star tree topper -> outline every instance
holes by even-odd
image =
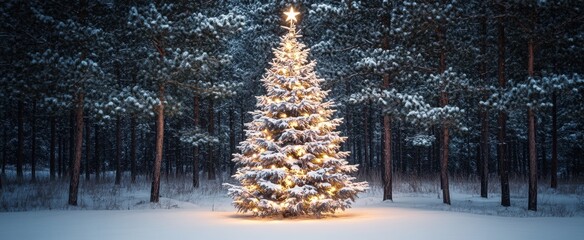
[[[289,21],[293,23],[297,21],[296,17],[299,13],[300,12],[295,12],[293,7],[291,7],[289,11],[290,12],[285,12],[285,14],[287,17],[286,21]]]

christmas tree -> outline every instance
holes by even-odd
[[[241,154],[234,154],[234,161],[238,166],[238,170],[233,177],[240,182],[241,186],[226,184],[229,188],[229,194],[234,200],[233,204],[241,212],[251,212],[255,215],[264,216],[278,215],[293,216],[311,214],[319,216],[325,213],[331,213],[348,208],[360,192],[365,191],[368,187],[367,182],[355,182],[350,173],[357,171],[357,165],[349,165],[345,159],[350,153],[339,151],[340,145],[347,139],[334,129],[342,123],[342,119],[332,118],[334,102],[324,100],[328,93],[320,88],[319,84],[324,80],[317,77],[314,71],[316,62],[307,60],[309,50],[296,39],[301,37],[295,29],[296,13],[292,7],[286,14],[291,27],[283,27],[289,31],[281,39],[280,47],[274,50],[275,57],[262,80],[263,84],[267,91],[266,95],[257,97],[257,110],[252,112],[253,120],[246,124],[246,139],[240,143]]]

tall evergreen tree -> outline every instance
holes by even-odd
[[[240,166],[234,176],[242,185],[225,184],[229,187],[229,195],[235,199],[233,203],[238,210],[244,212],[252,211],[254,215],[266,216],[279,214],[287,216],[330,213],[348,208],[359,192],[367,190],[367,182],[353,182],[354,178],[348,174],[357,170],[357,165],[349,165],[345,159],[350,153],[339,151],[340,144],[346,140],[334,129],[341,123],[342,119],[333,119],[333,101],[324,101],[328,93],[319,87],[324,80],[317,77],[314,71],[316,62],[308,62],[308,50],[297,39],[299,35],[295,27],[297,13],[291,8],[287,15],[287,19],[291,24],[286,35],[282,37],[280,47],[274,51],[275,59],[262,80],[267,92],[265,96],[258,97],[257,109],[253,114],[253,121],[247,124],[247,139],[240,143],[241,154],[235,154],[234,161]]]

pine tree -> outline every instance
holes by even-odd
[[[287,20],[291,23],[287,34],[281,38],[280,48],[274,50],[275,58],[262,80],[268,94],[258,97],[256,106],[260,109],[252,112],[253,120],[247,124],[246,139],[240,143],[241,154],[234,154],[234,160],[239,167],[234,177],[241,185],[224,184],[229,187],[229,194],[234,200],[233,204],[241,213],[251,211],[254,215],[265,216],[275,215],[292,216],[311,214],[319,216],[324,213],[331,213],[348,208],[359,192],[365,191],[368,187],[367,182],[352,182],[356,179],[348,174],[357,171],[357,165],[349,165],[345,158],[350,154],[339,150],[340,146],[347,138],[339,136],[339,132],[333,130],[342,123],[342,119],[332,118],[334,102],[324,100],[329,93],[318,86],[324,80],[317,77],[314,71],[316,62],[307,60],[309,50],[296,39],[300,36],[294,26],[296,13],[291,7]]]

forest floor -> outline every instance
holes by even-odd
[[[354,239],[359,238],[378,239],[577,239],[584,235],[584,185],[563,183],[556,191],[542,185],[539,190],[537,212],[527,211],[527,190],[523,182],[516,180],[511,184],[512,207],[500,207],[496,178],[492,179],[489,198],[481,198],[478,193],[479,187],[476,179],[451,179],[452,206],[442,204],[439,186],[435,179],[424,179],[396,177],[394,185],[394,201],[381,201],[382,190],[379,184],[373,179],[370,191],[361,195],[350,210],[319,219],[308,217],[287,219],[275,218],[258,218],[236,212],[220,183],[230,177],[223,175],[219,180],[203,182],[199,189],[192,189],[189,177],[163,179],[160,204],[149,204],[149,180],[140,178],[135,184],[129,183],[127,175],[120,186],[114,186],[111,176],[99,183],[81,181],[79,207],[66,206],[68,184],[66,180],[50,182],[43,179],[41,173],[41,179],[35,183],[18,184],[8,179],[0,193],[0,239],[231,239]]]

